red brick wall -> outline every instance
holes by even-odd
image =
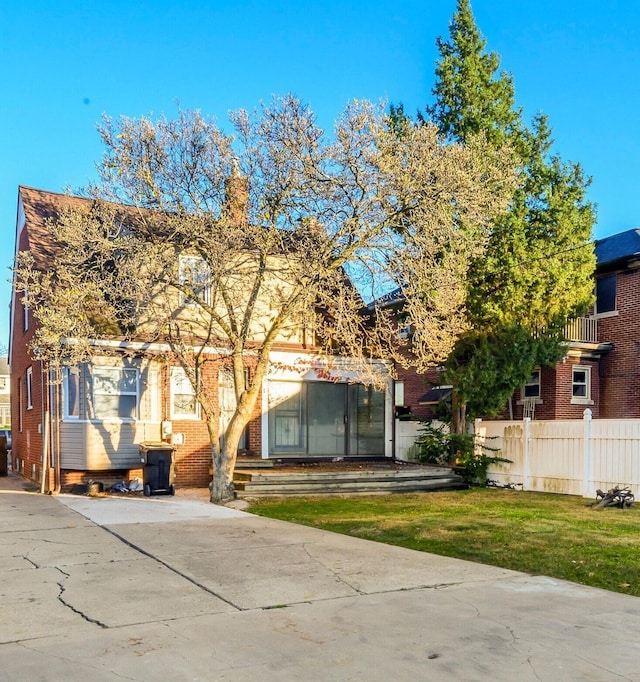
[[[184,444],[176,445],[175,460],[176,486],[181,487],[204,487],[210,483],[212,459],[210,439],[204,418],[194,420],[171,420],[170,391],[169,384],[169,368],[166,367],[163,378],[163,396],[162,419],[172,421],[173,434],[184,434]],[[261,402],[259,397],[249,427],[249,449],[259,457],[261,450]],[[212,358],[204,364],[203,379],[209,386],[218,387],[218,374],[223,361],[219,358]],[[218,392],[214,389],[211,393],[216,404]]]
[[[600,382],[599,377],[598,361],[568,357],[563,361],[559,362],[555,367],[541,367],[540,401],[535,406],[534,418],[541,420],[581,419],[586,408],[590,408],[595,419],[599,416],[599,404],[598,399]],[[575,365],[591,368],[591,397],[594,404],[582,404],[572,403],[572,370]],[[523,408],[521,390],[517,389],[512,397],[513,419],[520,420],[523,416]],[[498,418],[503,419],[510,419],[508,405]]]
[[[43,441],[41,432],[43,423],[43,402],[47,394],[47,383],[40,362],[32,360],[27,349],[33,338],[35,323],[33,316],[29,317],[28,329],[24,331],[24,318],[21,293],[15,296],[12,307],[12,329],[10,366],[12,436],[12,466],[26,477],[38,482],[41,476]],[[27,410],[27,385],[26,376],[28,367],[32,367],[32,408]],[[21,251],[27,247],[26,231],[23,229],[18,246]]]
[[[429,371],[426,375],[419,375],[412,369],[405,369],[401,367],[396,367],[397,381],[404,383],[404,404],[410,408],[411,414],[424,418],[432,417],[431,407],[418,404],[419,400],[429,389],[433,385],[438,383],[438,376],[436,370]]]
[[[601,377],[600,414],[601,418],[640,418],[640,269],[635,269],[617,274],[617,315],[599,318],[599,336],[601,342],[612,342],[615,348],[602,358],[600,371]]]

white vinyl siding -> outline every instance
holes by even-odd
[[[79,420],[61,423],[61,466],[66,469],[87,470],[110,470],[140,467],[140,443],[147,441],[159,441],[161,434],[161,424],[153,422],[130,421],[126,422],[107,421],[98,423]]]

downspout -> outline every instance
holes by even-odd
[[[47,484],[49,465],[49,398],[48,381],[46,393],[45,390],[45,376],[44,363],[41,362],[41,412],[43,419],[43,425],[42,429],[43,433],[42,458],[41,472],[40,493],[50,492],[47,489]]]
[[[391,382],[392,386],[391,391],[391,398],[392,426],[391,441],[392,439],[392,460],[395,462],[397,458],[397,446],[396,442],[397,438],[396,413],[395,399],[396,392],[395,387],[396,383],[395,379],[392,378]]]
[[[54,380],[55,402],[53,408],[55,412],[55,449],[56,453],[55,464],[55,483],[54,494],[60,493],[61,487],[61,436],[60,432],[61,418],[61,408],[60,403],[61,393],[60,368],[58,364],[54,370],[55,374]]]

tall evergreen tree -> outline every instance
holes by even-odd
[[[439,38],[437,44],[440,55],[435,71],[434,102],[420,118],[432,121],[449,141],[467,142],[473,135],[484,135],[495,148],[510,145],[520,171],[520,182],[512,198],[509,213],[495,221],[485,255],[472,265],[466,310],[470,332],[461,337],[446,365],[446,377],[454,386],[453,427],[463,429],[467,407],[470,416],[495,413],[504,407],[513,390],[524,383],[537,365],[552,364],[565,354],[562,331],[568,318],[583,313],[592,300],[595,259],[591,237],[595,213],[585,194],[590,181],[577,163],[563,163],[552,151],[552,134],[546,116],[536,115],[530,128],[524,124],[522,110],[515,105],[512,75],[500,70],[500,57],[495,53],[486,51],[486,42],[477,27],[469,0],[458,0],[448,39]]]

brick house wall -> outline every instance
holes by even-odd
[[[42,476],[42,454],[43,443],[42,414],[47,390],[42,363],[32,359],[26,351],[33,339],[35,327],[33,318],[26,314],[21,301],[22,293],[14,292],[12,306],[13,318],[10,343],[11,351],[10,363],[11,367],[11,376],[10,383],[12,399],[11,411],[12,429],[12,443],[11,462],[14,470],[37,482]],[[18,248],[23,249],[28,246],[26,232],[23,230]],[[27,376],[31,370],[31,407],[27,402],[28,398],[27,389],[28,382]],[[16,352],[17,349],[24,349],[24,352]]]
[[[211,482],[212,468],[211,446],[205,419],[171,419],[171,394],[169,386],[169,367],[164,370],[163,383],[163,392],[162,419],[171,421],[173,434],[182,434],[185,443],[176,445],[174,457],[176,478],[176,484],[180,487],[205,487]],[[259,396],[247,431],[248,450],[253,454],[260,453],[261,447],[261,418],[262,404]],[[218,387],[218,376],[222,363],[220,359],[213,359],[204,365],[203,379],[209,386]],[[212,394],[216,403],[218,390],[214,387]],[[247,370],[252,371],[251,365]]]
[[[600,365],[601,388],[600,399],[600,417],[605,418],[640,418],[640,269],[636,268],[616,273],[616,312],[599,319],[599,339],[613,342],[613,349],[602,358]]]

